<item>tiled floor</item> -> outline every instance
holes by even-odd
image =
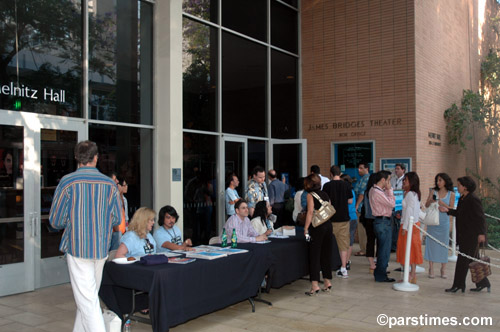
[[[391,284],[373,282],[373,277],[368,274],[368,264],[363,257],[354,257],[349,279],[333,279],[333,293],[311,297],[305,296],[304,292],[309,289],[309,281],[299,280],[280,289],[274,290],[262,296],[273,303],[272,307],[256,302],[256,312],[252,314],[249,302],[245,301],[216,312],[195,319],[171,329],[172,332],[183,331],[270,331],[274,332],[287,331],[438,331],[500,331],[500,269],[493,267],[493,274],[490,278],[492,285],[492,293],[488,293],[484,290],[477,295],[469,292],[452,294],[444,293],[444,289],[451,286],[452,280],[439,278],[429,279],[426,274],[418,274],[419,291],[412,293],[394,291]],[[72,331],[75,309],[70,285],[66,284],[58,286],[41,289],[34,292],[0,298],[0,332],[37,332],[41,331],[62,332]],[[377,325],[377,316],[382,314],[392,317],[418,317],[422,314],[422,319],[432,317],[458,317],[460,323],[464,317],[492,317],[493,326],[440,326],[420,324],[391,327]],[[397,279],[402,278],[401,273],[392,271],[398,267],[393,253],[390,264],[391,276]],[[132,331],[151,331],[151,327],[137,322],[132,322]],[[455,264],[450,262],[447,267],[447,274],[452,278]],[[489,250],[487,255],[500,259],[500,254]],[[468,287],[473,286],[468,276]]]

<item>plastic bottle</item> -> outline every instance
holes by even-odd
[[[233,248],[237,248],[237,239],[236,230],[233,228],[232,236],[231,241],[231,247]]]
[[[222,240],[221,246],[224,247],[222,248],[227,247],[227,235],[225,227],[224,229],[223,227]]]
[[[131,332],[131,323],[130,319],[127,319],[127,320],[124,325],[124,330],[122,331],[127,332]]]

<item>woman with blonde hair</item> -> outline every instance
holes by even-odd
[[[153,237],[150,233],[154,225],[155,219],[155,211],[146,207],[140,207],[134,214],[130,223],[129,222],[128,231],[121,237],[121,243],[118,249],[115,258],[143,256],[156,253],[156,243]]]

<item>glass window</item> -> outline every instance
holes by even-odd
[[[271,3],[271,44],[291,52],[294,53],[298,53],[297,49],[298,41],[297,34],[298,36],[297,11],[277,2],[273,1]]]
[[[260,45],[229,33],[223,32],[222,37],[222,120],[223,132],[255,136],[266,136],[266,131],[266,48]]]
[[[152,194],[153,190],[152,167],[152,151],[153,131],[149,129],[132,128],[128,127],[91,124],[89,127],[89,139],[97,143],[99,151],[99,157],[97,167],[103,173],[108,175],[114,172],[120,177],[126,181],[128,185],[128,191],[125,195],[128,202],[128,212],[129,218],[132,218],[133,214],[139,207],[143,206],[153,208],[153,199]]]
[[[189,14],[214,23],[217,23],[217,13],[218,11],[217,0],[183,0],[182,7],[182,11]]]
[[[246,0],[222,0],[222,24],[223,26],[262,41],[268,41],[266,36],[267,30],[266,25],[267,19],[267,0],[254,0],[250,1]]]
[[[90,115],[91,119],[133,123],[152,124],[152,107],[151,103],[152,79],[152,33],[153,11],[151,4],[138,1],[127,1],[101,0],[92,2],[93,4],[89,9],[89,75]]]
[[[217,61],[217,30],[206,25],[184,18],[183,21],[183,124],[184,128],[202,130],[215,131],[217,122],[216,109]]]
[[[297,58],[274,50],[271,53],[271,134],[273,138],[288,139],[298,138],[298,118],[297,83]]]
[[[208,244],[210,237],[215,235],[216,220],[217,212],[217,193],[216,187],[217,179],[217,165],[216,161],[217,151],[217,137],[206,135],[188,133],[184,133],[184,158],[183,167],[184,173],[183,177],[184,185],[184,238],[191,238],[194,244]]]
[[[81,117],[82,65],[82,20],[81,1],[77,0],[46,1],[0,1],[0,108],[4,109],[74,117]]]

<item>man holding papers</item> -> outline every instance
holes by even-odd
[[[248,205],[246,201],[242,199],[235,203],[235,210],[236,214],[231,216],[227,221],[224,227],[229,238],[230,238],[234,228],[236,231],[237,241],[240,243],[256,242],[268,240],[266,235],[260,235],[253,227],[248,217],[249,212]]]

